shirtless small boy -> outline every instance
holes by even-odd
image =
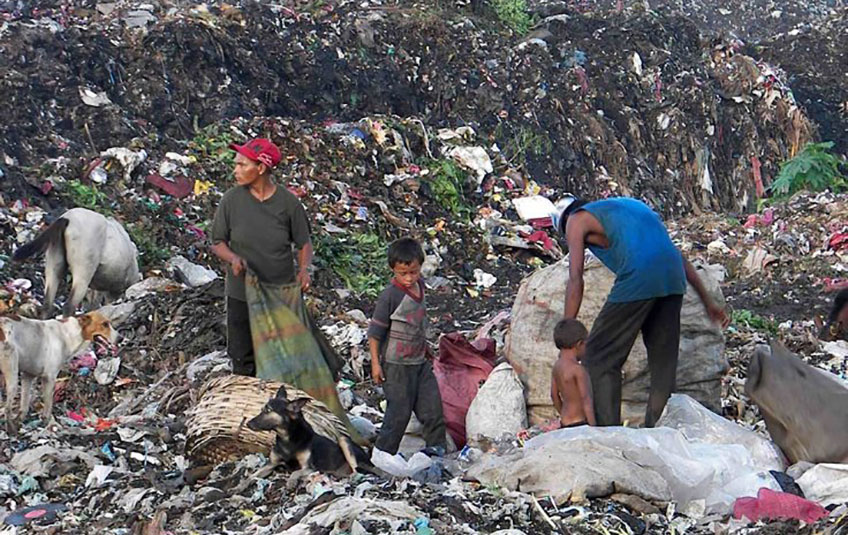
[[[560,418],[561,427],[565,428],[596,424],[590,377],[581,363],[585,351],[588,334],[586,327],[579,321],[574,319],[564,319],[557,323],[554,332],[554,342],[560,351],[560,355],[552,370],[551,398]]]

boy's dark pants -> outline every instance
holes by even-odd
[[[256,372],[255,365],[253,343],[251,335],[248,307],[247,303],[227,296],[227,353],[232,361],[234,374],[254,377]]]
[[[668,399],[675,389],[680,333],[680,314],[683,295],[673,295],[654,299],[623,303],[605,303],[594,323],[587,342],[584,364],[591,378],[596,419],[599,426],[613,426],[621,424],[622,368],[640,331],[647,350],[647,357],[650,376],[650,390],[646,410],[645,427],[653,427],[663,411]]]
[[[445,434],[446,430],[438,384],[432,369],[432,364],[428,361],[417,365],[407,365],[384,363],[382,367],[386,379],[383,388],[387,402],[387,407],[381,429],[375,445],[379,449],[391,454],[396,454],[413,411],[423,426],[424,436],[427,446],[445,446]]]

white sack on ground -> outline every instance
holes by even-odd
[[[492,371],[472,402],[466,416],[466,433],[470,445],[478,444],[481,439],[498,439],[505,435],[512,436],[527,427],[526,407],[524,396],[524,390],[520,380],[512,367],[507,363],[502,363]]]

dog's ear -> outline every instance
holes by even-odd
[[[277,398],[273,398],[269,400],[265,407],[274,411],[281,414],[286,412],[287,408],[287,404],[285,400]]]
[[[283,384],[278,390],[275,396],[277,398],[285,400],[287,399],[287,392],[285,387]]]
[[[86,313],[78,317],[78,322],[81,327],[84,328],[88,327],[92,322],[92,318],[90,314]]]
[[[291,401],[287,404],[287,410],[292,417],[296,417],[300,415],[302,408],[308,403],[308,399],[304,398],[300,398],[295,400]]]

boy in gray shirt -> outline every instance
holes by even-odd
[[[423,283],[420,279],[421,267],[424,261],[424,253],[420,244],[412,238],[402,238],[392,243],[388,250],[388,262],[394,274],[391,284],[379,295],[368,331],[371,358],[372,376],[375,383],[382,384],[387,403],[384,419],[375,447],[392,455],[396,454],[413,411],[423,426],[428,453],[444,454],[445,448],[445,425],[439,388],[430,362],[426,338],[428,324]]]

